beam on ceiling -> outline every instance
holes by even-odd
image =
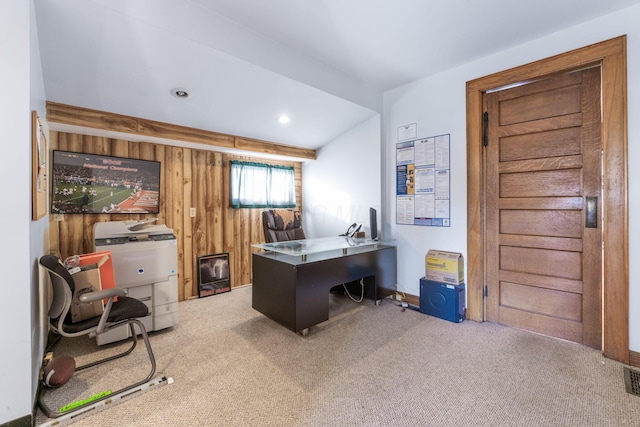
[[[52,102],[47,102],[47,121],[74,126],[85,127],[107,131],[200,144],[227,149],[233,149],[264,154],[293,157],[311,160],[316,160],[316,150],[297,147],[265,141],[220,133],[118,114]]]

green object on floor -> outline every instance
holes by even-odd
[[[112,392],[109,390],[102,392],[94,395],[86,399],[73,402],[60,408],[60,412],[63,412],[71,410],[85,404],[98,399],[104,396],[111,394],[111,393]]]

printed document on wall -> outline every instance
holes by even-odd
[[[446,227],[450,226],[450,134],[396,143],[396,207],[397,211],[396,224],[432,226]]]

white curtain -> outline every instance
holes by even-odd
[[[293,167],[272,165],[252,162],[231,161],[231,206],[237,208],[250,207],[262,207],[285,208],[295,207],[295,184]]]

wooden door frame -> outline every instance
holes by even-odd
[[[606,357],[628,364],[630,356],[629,347],[629,322],[628,307],[629,295],[628,246],[627,149],[627,90],[626,35],[467,82],[467,230],[467,318],[481,322],[485,319],[484,288],[485,284],[484,185],[484,158],[482,142],[483,130],[484,94],[489,90],[517,83],[545,77],[557,73],[573,70],[599,63],[602,70],[602,106],[603,186],[604,190],[602,204],[604,222],[603,231],[603,353]]]

